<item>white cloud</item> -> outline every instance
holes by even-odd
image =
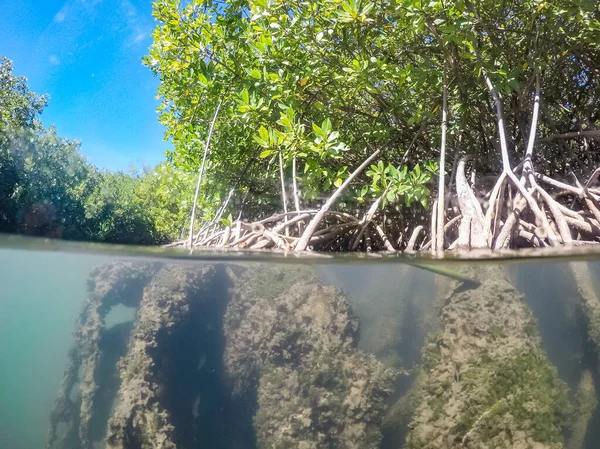
[[[129,1],[127,0],[123,0],[121,3],[123,9],[124,9],[127,16],[137,18],[138,15],[136,7]]]
[[[65,20],[66,14],[65,8],[63,8],[55,15],[53,20],[58,23],[62,22]]]
[[[152,28],[152,24],[148,19],[140,14],[134,4],[128,0],[121,0],[120,7],[120,11],[127,27],[129,28],[129,37],[125,43],[126,46],[130,47],[140,43],[150,36],[150,31]]]
[[[57,56],[53,54],[54,55],[50,55],[49,60],[50,63],[55,66],[60,64],[60,60]]]

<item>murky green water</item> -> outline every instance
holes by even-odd
[[[261,257],[259,261],[225,253],[190,259],[180,253],[130,252],[95,246],[69,246],[12,239],[0,251],[0,449],[62,448],[184,448],[320,447],[361,448],[542,447],[595,448],[600,444],[600,412],[597,408],[600,336],[600,261],[530,259],[524,262],[453,261],[433,266],[479,282],[461,282],[408,263],[416,260],[344,259],[289,259]]]

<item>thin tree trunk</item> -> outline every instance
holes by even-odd
[[[444,242],[445,202],[445,158],[446,148],[447,126],[447,110],[448,94],[447,77],[444,71],[443,80],[443,98],[442,115],[441,138],[441,143],[439,167],[440,172],[439,175],[438,200],[437,207],[437,216],[436,220],[437,228],[436,242],[435,249],[439,252],[442,252],[444,248]]]
[[[504,122],[503,107],[502,102],[485,69],[480,59],[482,73],[487,86],[493,98],[496,108],[497,114],[498,130],[499,134],[503,165],[503,171],[511,171],[508,153],[508,146]]]
[[[292,163],[293,188],[294,199],[296,212],[300,213],[299,195],[299,191],[298,189],[296,173],[297,173],[296,168],[296,157],[294,156]]]
[[[536,183],[533,177],[533,170],[532,159],[537,127],[540,104],[540,81],[539,74],[536,72],[536,87],[530,132],[524,160],[523,169],[522,182],[526,176],[534,186]]]
[[[436,254],[437,232],[437,215],[436,211],[438,207],[439,200],[435,200],[432,207],[433,211],[431,215],[431,254],[434,255]]]
[[[294,202],[296,211],[300,216],[300,204],[299,199],[300,195],[297,183],[297,164],[296,156],[294,156],[292,162],[292,168],[293,186],[293,190]],[[301,235],[302,229],[302,224],[298,222],[297,228],[298,226],[298,231]]]
[[[199,172],[191,215],[190,221],[189,234],[189,240],[188,244],[191,249],[193,246],[193,230],[198,198],[204,170],[205,164],[214,127],[219,111],[222,104],[222,100],[220,100],[215,111],[210,127],[209,131],[205,145],[203,158]]]
[[[284,211],[285,215],[284,222],[287,222],[287,211],[288,213],[287,204],[287,196],[285,186],[284,174],[283,169],[283,162],[281,150],[280,149],[278,159],[279,157],[279,166],[281,185],[281,192]],[[286,226],[285,232],[287,237],[289,235],[289,230]]]

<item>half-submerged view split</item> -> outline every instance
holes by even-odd
[[[600,4],[593,0],[76,0],[37,2],[5,1],[0,14],[0,449],[600,449]]]

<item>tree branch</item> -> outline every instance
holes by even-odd
[[[311,237],[323,217],[337,199],[354,178],[365,169],[368,165],[381,151],[377,150],[369,156],[344,182],[329,198],[310,222],[302,235],[295,248],[296,251],[304,251],[307,247]]]
[[[222,100],[220,100],[215,111],[210,127],[209,131],[205,145],[203,158],[199,172],[191,215],[190,221],[189,236],[189,247],[192,248],[193,244],[193,230],[198,198],[199,193],[203,175],[203,173],[211,139],[215,124],[220,108],[222,104]]]
[[[444,70],[443,81],[443,100],[442,113],[441,136],[441,144],[439,166],[439,173],[437,213],[437,217],[436,221],[437,227],[436,243],[435,248],[437,252],[442,252],[444,248],[444,240],[445,202],[445,161],[446,149],[447,127],[447,113],[448,93],[447,78],[446,73]]]

